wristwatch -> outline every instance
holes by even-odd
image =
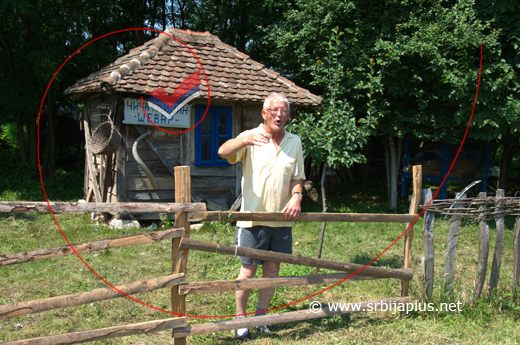
[[[296,194],[297,194],[302,198],[303,198],[303,194],[299,192],[294,192],[293,195]]]

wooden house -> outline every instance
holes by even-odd
[[[91,145],[90,136],[97,138],[98,126],[113,126],[115,136],[121,135],[116,147],[107,154],[94,155],[89,150],[86,155],[85,192],[87,199],[92,194],[98,199],[111,202],[175,201],[173,167],[177,165],[190,165],[193,201],[207,200],[209,209],[228,209],[240,193],[241,164],[231,165],[216,155],[219,145],[243,131],[256,127],[262,122],[261,111],[265,97],[272,92],[281,92],[289,99],[293,113],[297,107],[313,107],[321,103],[321,99],[221,41],[214,35],[168,28],[164,33],[131,51],[100,71],[78,81],[64,92],[71,97],[84,99],[85,135]],[[172,106],[180,110],[169,114]]]

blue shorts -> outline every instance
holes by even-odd
[[[237,227],[235,235],[234,245],[236,246],[277,252],[289,254],[292,254],[292,227],[279,227],[257,226],[249,228],[243,228]],[[245,264],[256,265],[260,265],[264,263],[264,260],[256,259],[245,257],[239,257],[240,261]]]

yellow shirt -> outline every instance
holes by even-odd
[[[227,159],[232,165],[238,162],[244,163],[242,168],[243,174],[241,183],[242,189],[242,199],[241,212],[280,212],[292,197],[290,187],[291,180],[305,180],[304,163],[301,139],[296,135],[286,131],[277,151],[272,141],[262,146],[250,145],[243,148],[234,156]],[[238,221],[237,226],[247,228],[258,225],[277,227],[289,227],[293,226],[293,221]],[[256,131],[264,132],[263,123],[257,128],[243,132],[238,137],[248,135]]]

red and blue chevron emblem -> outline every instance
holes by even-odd
[[[147,100],[149,106],[156,110],[169,119],[179,110],[185,105],[194,99],[201,96],[200,91],[200,87],[201,83],[200,78],[200,74],[201,70],[198,70],[186,78],[181,83],[169,97],[162,87],[150,93],[153,97]]]

